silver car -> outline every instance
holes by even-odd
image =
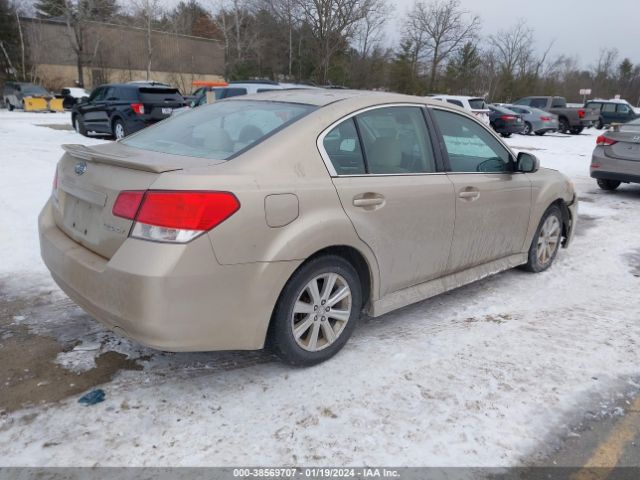
[[[640,183],[640,118],[623,125],[616,125],[610,130],[599,136],[596,141],[597,145],[593,153],[590,171],[591,177],[596,179],[599,187],[605,190],[615,190],[622,183]]]
[[[559,128],[559,123],[558,116],[554,114],[535,108],[509,104],[505,104],[504,107],[521,115],[525,123],[525,127],[521,134],[526,135],[534,134],[541,136],[548,132],[556,132]]]

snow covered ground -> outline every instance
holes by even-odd
[[[589,129],[579,136],[512,137],[510,145],[539,155],[543,166],[563,170],[575,183],[581,199],[579,232],[571,249],[561,251],[552,270],[538,275],[512,270],[377,319],[364,321],[342,353],[327,363],[308,369],[290,369],[263,353],[163,354],[144,348],[110,334],[70,302],[55,288],[39,258],[35,218],[50,192],[53,170],[63,143],[97,143],[69,131],[34,125],[69,123],[68,116],[0,112],[0,301],[46,294],[46,301],[15,315],[9,321],[26,327],[31,334],[52,338],[63,345],[79,340],[81,348],[58,354],[56,362],[79,373],[94,368],[99,356],[116,350],[144,366],[140,371],[123,370],[104,386],[106,401],[88,408],[77,404],[77,396],[0,415],[0,465],[95,466],[135,465],[144,466],[311,465],[514,466],[566,436],[587,411],[605,414],[622,394],[640,386],[635,382],[640,375],[640,295],[640,186],[623,186],[615,193],[601,192],[587,174],[597,131]]]

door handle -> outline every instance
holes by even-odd
[[[370,209],[384,205],[385,201],[384,196],[380,195],[380,194],[368,192],[357,196],[353,198],[353,206],[368,209]]]
[[[357,207],[366,207],[382,205],[384,203],[384,199],[382,198],[357,198],[353,200],[353,205]]]
[[[466,187],[468,188],[458,193],[458,197],[465,200],[475,200],[479,198],[480,197],[480,193],[477,189],[473,189],[473,187]]]

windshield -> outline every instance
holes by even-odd
[[[273,102],[249,101],[222,101],[210,105],[206,105],[169,119],[150,128],[145,129],[121,142],[132,147],[164,153],[194,157],[226,160],[240,152],[249,148],[258,142],[295,121],[316,107],[308,105]]]

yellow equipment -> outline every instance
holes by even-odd
[[[64,112],[63,102],[63,98],[54,98],[49,101],[49,110],[53,111],[54,112]]]
[[[24,97],[23,101],[24,103],[24,111],[49,111],[49,106],[48,102],[46,98],[38,97]]]

